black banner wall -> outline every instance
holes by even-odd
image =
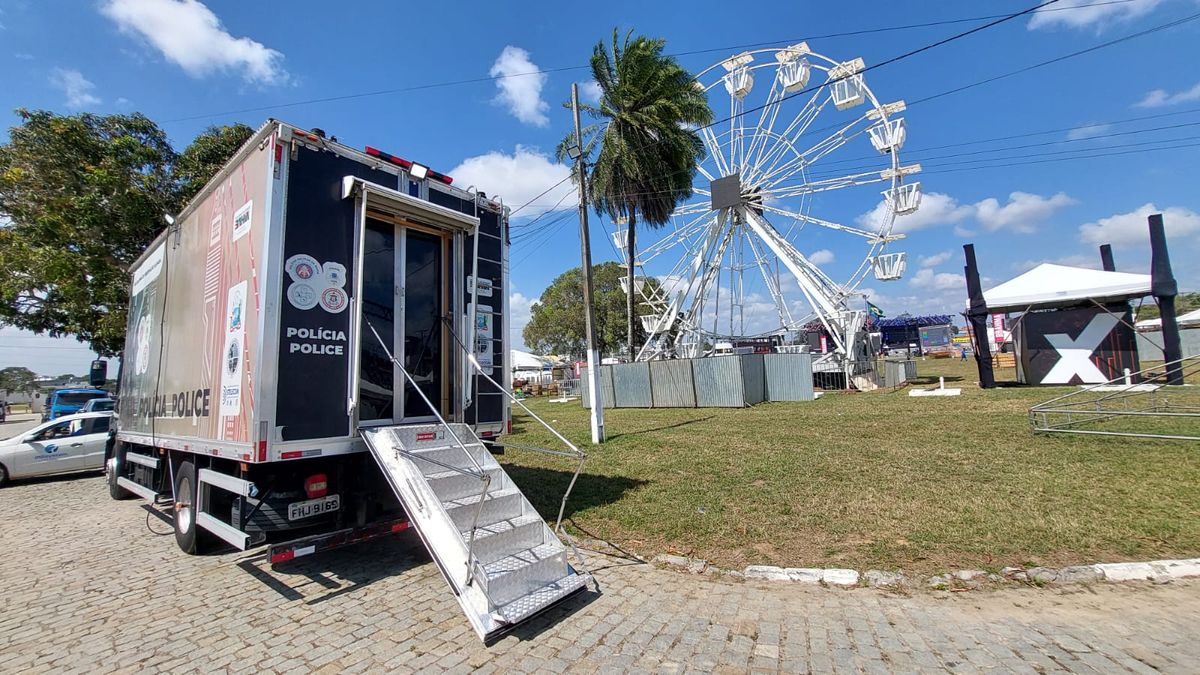
[[[1105,311],[1098,307],[1027,312],[1021,319],[1014,334],[1019,365],[1019,382],[1030,384],[1091,384],[1102,383],[1123,376],[1125,368],[1133,372],[1139,371],[1135,334],[1131,326],[1131,312],[1127,304],[1108,306]]]
[[[283,427],[282,440],[346,437],[352,432],[347,408],[349,372],[355,346],[350,340],[352,315],[348,302],[354,287],[354,232],[355,200],[341,198],[341,178],[350,174],[388,187],[396,186],[397,177],[331,153],[302,148],[289,168],[285,219],[284,266],[281,306],[276,424]]]

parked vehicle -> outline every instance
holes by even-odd
[[[111,398],[96,398],[88,401],[82,408],[82,412],[109,411],[113,411],[115,407],[115,399]]]
[[[96,398],[107,398],[109,395],[107,391],[101,389],[85,388],[60,388],[52,391],[47,397],[43,415],[43,421],[49,421],[67,415],[80,412],[85,404],[89,401]]]
[[[0,442],[0,485],[4,485],[7,480],[69,473],[92,470],[97,471],[103,468],[113,412],[94,412],[73,414],[43,423],[36,427]]]
[[[187,553],[199,553],[215,538],[241,549],[270,542],[269,560],[274,563],[415,526],[480,637],[491,636],[583,587],[588,578],[568,567],[565,548],[484,447],[507,430],[510,417],[508,325],[508,210],[484,193],[457,189],[449,176],[373,148],[358,151],[312,132],[269,120],[133,264],[116,442],[106,465],[110,495],[172,502],[176,543]]]

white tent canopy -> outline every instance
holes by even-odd
[[[1101,304],[1112,301],[1121,301],[1150,295],[1151,275],[1107,271],[1044,263],[1019,276],[984,292],[984,299],[989,311],[996,313],[1002,312],[1023,311],[1029,308],[1042,308],[1083,304],[1093,300]]]
[[[1177,316],[1177,322],[1180,328],[1187,327],[1200,326],[1200,308],[1187,313]],[[1152,331],[1157,330],[1161,330],[1162,324],[1161,318],[1154,318],[1136,322],[1135,327],[1139,330],[1147,330]]]
[[[511,366],[515,371],[529,370],[540,371],[550,365],[550,360],[540,356],[524,351],[513,349],[511,352]]]

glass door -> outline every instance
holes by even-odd
[[[445,239],[438,235],[410,228],[402,228],[404,233],[403,298],[403,364],[419,388],[419,394],[411,382],[405,381],[401,418],[406,422],[433,418],[433,413],[425,399],[431,402],[443,413],[443,387],[446,372],[443,339],[444,328],[441,318],[444,314],[445,266]]]
[[[398,228],[393,224],[369,218],[364,229],[362,296],[362,320],[360,348],[359,422],[364,424],[393,422],[396,397],[394,383],[403,376],[396,372],[383,347],[372,331],[372,326],[385,341],[394,342],[397,308],[401,298],[396,283]],[[389,344],[388,349],[395,353],[394,344]]]
[[[445,415],[448,404],[448,350],[444,342],[446,335],[442,321],[447,301],[447,240],[437,234],[368,217],[365,228],[363,274],[363,318],[360,366],[360,425],[421,422],[435,419],[425,397]],[[370,327],[377,331],[415,382],[417,389],[391,361]]]

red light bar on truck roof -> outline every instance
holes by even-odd
[[[366,146],[365,152],[369,155],[397,165],[407,170],[411,170],[414,164],[413,162],[390,154],[370,146]],[[447,175],[428,169],[427,176],[448,185],[452,184],[453,178]]]

